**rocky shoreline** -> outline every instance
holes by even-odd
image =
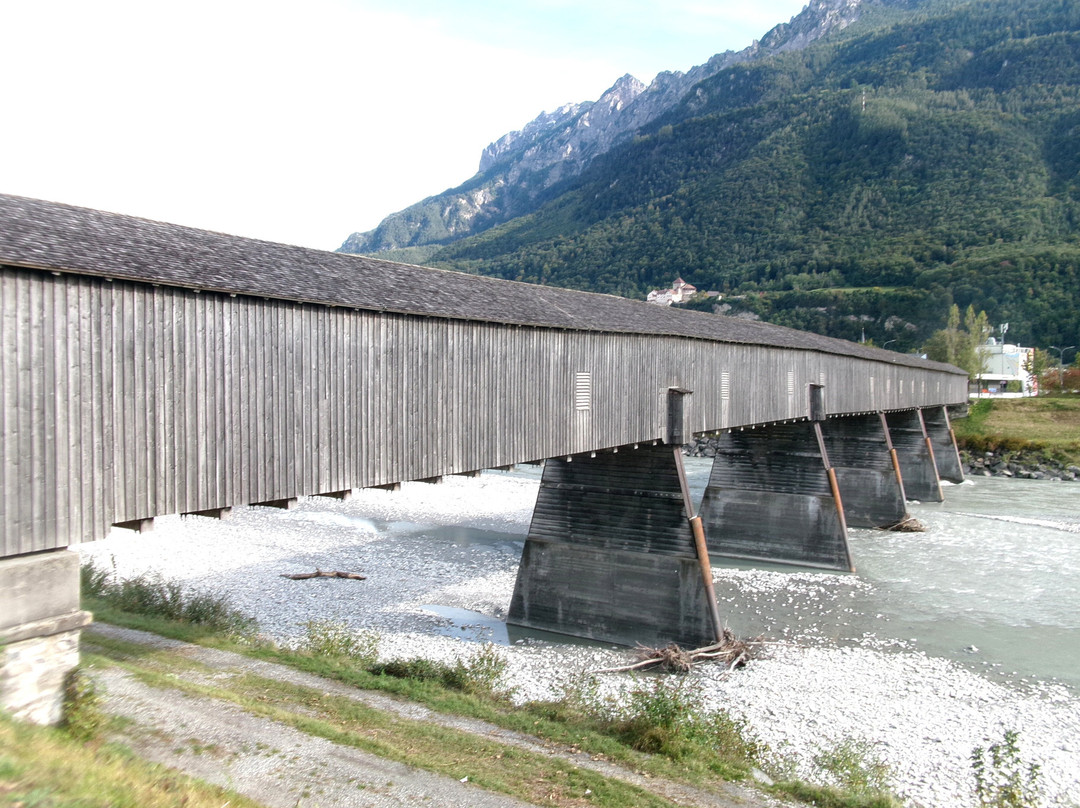
[[[966,476],[998,477],[1060,481],[1080,481],[1080,467],[1061,463],[1043,455],[1022,452],[990,451],[981,452],[961,449],[960,454]]]

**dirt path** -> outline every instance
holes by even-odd
[[[391,761],[310,735],[222,701],[149,686],[119,668],[95,671],[105,696],[106,711],[125,718],[124,740],[143,757],[186,771],[209,782],[226,786],[274,808],[357,806],[470,806],[498,808],[527,805],[519,800],[485,791],[465,782]],[[722,795],[645,776],[588,755],[477,720],[437,713],[417,704],[341,684],[277,664],[103,624],[93,624],[83,641],[92,648],[94,634],[165,651],[213,670],[212,680],[247,673],[341,696],[407,719],[443,726],[545,756],[644,788],[677,804],[707,808],[763,808],[782,804],[753,790],[728,783]],[[192,681],[205,680],[207,674],[180,668],[176,674]]]
[[[430,805],[495,808],[519,808],[528,804],[447,778],[326,741],[213,699],[184,695],[148,687],[116,668],[99,672],[98,678],[108,695],[107,709],[132,721],[123,731],[123,739],[141,756],[238,792],[271,808],[351,806],[382,808]]]

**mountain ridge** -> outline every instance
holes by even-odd
[[[1080,344],[1080,87],[1080,5],[1060,0],[866,0],[857,19],[801,48],[797,25],[774,35],[792,48],[730,65],[702,79],[646,125],[543,188],[543,166],[529,175],[526,162],[506,162],[522,171],[522,182],[506,185],[488,208],[478,204],[471,232],[379,254],[383,257],[516,280],[642,298],[651,289],[668,287],[675,277],[724,295],[719,311],[851,340],[868,339],[901,351],[918,350],[945,322],[951,305],[985,311],[992,325],[1009,323],[1009,340],[1044,347]],[[461,187],[474,194],[490,193],[485,177],[508,177],[497,166]],[[565,127],[550,126],[536,137],[565,145]],[[620,110],[606,112],[625,117],[649,95],[648,87]],[[688,304],[713,312],[719,302],[699,299]],[[498,220],[513,202],[520,212]],[[535,146],[520,139],[511,149]]]
[[[779,24],[741,51],[724,51],[686,72],[663,71],[647,86],[628,73],[621,77],[595,101],[563,104],[553,112],[543,112],[519,130],[504,134],[482,151],[477,174],[457,187],[425,199],[388,216],[372,231],[353,233],[344,240],[339,252],[366,254],[430,245],[443,245],[476,234],[534,209],[545,198],[544,192],[562,182],[577,177],[597,157],[632,138],[640,130],[677,106],[694,85],[731,66],[804,47],[836,30],[841,30],[859,18],[864,5],[878,3],[882,0],[813,0],[788,22]]]

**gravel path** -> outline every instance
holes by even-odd
[[[258,617],[263,632],[284,643],[303,637],[305,621],[315,618],[341,621],[358,630],[378,632],[382,658],[424,656],[449,662],[473,651],[475,639],[500,639],[539,477],[487,473],[478,479],[450,478],[441,486],[407,482],[400,492],[364,491],[347,503],[311,497],[290,512],[238,509],[230,522],[174,517],[161,518],[147,536],[116,530],[108,539],[81,547],[85,555],[125,576],[151,569],[203,589],[230,593],[236,606]],[[911,807],[964,808],[976,805],[970,758],[973,748],[1001,740],[1006,729],[1019,731],[1023,757],[1040,765],[1043,796],[1047,805],[1069,805],[1080,792],[1080,701],[1074,692],[1056,685],[1032,685],[1023,690],[995,683],[957,665],[910,650],[885,653],[869,647],[843,648],[820,645],[773,645],[768,656],[729,676],[704,668],[682,680],[710,708],[723,708],[747,719],[758,736],[783,758],[786,770],[811,780],[829,781],[813,759],[847,741],[860,742],[893,770],[893,786]],[[508,663],[507,681],[520,701],[557,696],[578,673],[626,661],[625,651],[597,645],[567,645],[511,634],[508,647],[500,649]],[[784,585],[813,586],[813,575],[739,572],[748,592]],[[290,582],[279,575],[317,568],[361,572],[368,580],[317,579]],[[618,697],[635,683],[631,677],[601,676],[601,694]],[[476,613],[461,621],[448,608]]]
[[[524,808],[530,804],[491,793],[461,782],[315,737],[222,702],[149,687],[117,669],[97,671],[94,677],[106,695],[105,706],[110,713],[129,719],[119,736],[139,751],[139,756],[183,771],[211,783],[230,788],[270,808],[295,808],[306,805],[328,808],[405,808],[422,804],[462,808]]]
[[[460,781],[431,774],[324,741],[223,703],[149,688],[116,668],[94,672],[107,698],[106,708],[135,722],[126,730],[147,758],[184,770],[203,779],[231,787],[267,805],[295,807],[297,795],[308,794],[320,807],[413,805],[436,794],[434,805],[519,806],[525,803],[460,785]],[[422,721],[479,736],[543,756],[562,760],[570,767],[587,769],[644,788],[684,806],[703,808],[764,808],[782,803],[738,784],[727,784],[721,794],[645,776],[577,750],[544,741],[476,719],[437,713],[423,706],[375,692],[360,690],[281,665],[105,624],[93,624],[85,638],[92,647],[95,635],[169,651],[218,672],[213,679],[247,673],[348,698],[409,720]],[[175,674],[199,680],[204,674],[182,672]],[[288,783],[287,792],[279,793],[279,783]]]

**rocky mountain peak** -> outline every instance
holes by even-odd
[[[615,82],[597,101],[597,105],[606,107],[615,111],[619,111],[632,101],[646,89],[646,85],[632,75],[627,73]]]
[[[787,23],[778,25],[742,51],[721,53],[687,72],[661,72],[648,87],[628,73],[620,78],[595,101],[564,105],[551,112],[543,112],[520,130],[508,133],[488,145],[481,154],[478,176],[469,182],[469,190],[451,191],[424,201],[389,217],[374,231],[352,234],[340,248],[347,252],[371,252],[452,241],[529,211],[540,194],[558,182],[579,175],[595,158],[632,137],[657,118],[675,107],[697,84],[732,65],[803,47],[833,31],[841,29],[858,19],[863,3],[895,0],[811,0],[805,9]]]
[[[779,24],[767,33],[759,43],[761,48],[773,53],[800,49],[834,30],[842,30],[858,18],[864,0],[811,0],[803,11],[788,23]]]

